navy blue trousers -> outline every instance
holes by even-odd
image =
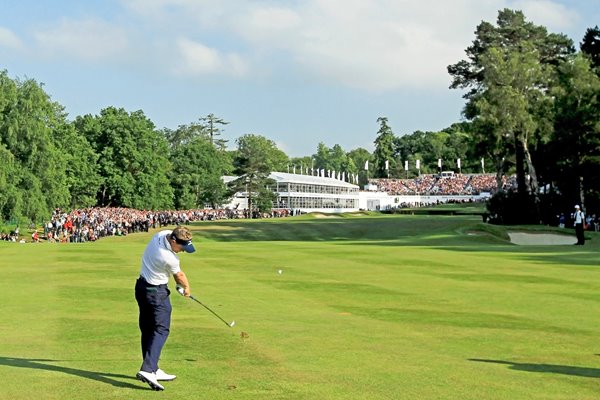
[[[151,285],[144,279],[140,277],[136,282],[135,290],[135,294],[139,309],[139,328],[141,332],[141,346],[143,361],[140,371],[155,372],[158,368],[158,363],[162,349],[168,337],[170,330],[171,313],[172,309],[169,297],[170,292],[166,284],[162,285]]]
[[[575,224],[575,230],[577,239],[577,243],[576,244],[580,245],[584,245],[585,243],[584,224],[582,223],[578,223],[580,224]]]

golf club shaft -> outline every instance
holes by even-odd
[[[198,303],[209,311],[218,318],[229,327],[232,327],[232,324],[229,323],[222,318],[220,316],[207,306],[193,296],[190,295],[190,298]]]

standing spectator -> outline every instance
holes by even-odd
[[[585,245],[584,226],[585,220],[585,216],[579,205],[575,205],[574,221],[574,225],[577,239],[576,245]]]

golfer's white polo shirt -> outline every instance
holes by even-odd
[[[172,230],[166,230],[156,233],[145,249],[142,259],[142,265],[140,275],[150,284],[154,285],[167,284],[169,280],[169,276],[180,272],[180,261],[178,256],[172,249],[166,237],[171,234]]]

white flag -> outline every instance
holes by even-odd
[[[404,167],[405,171],[408,171],[409,166],[408,165],[408,160],[406,160],[405,163]]]
[[[457,160],[457,165],[458,169],[461,169],[461,160],[459,157]]]
[[[296,174],[296,167],[294,164],[293,169],[293,174]]]
[[[369,161],[367,161],[369,160],[365,161],[364,169],[366,170],[370,169],[368,168],[369,166]]]
[[[420,160],[416,160],[416,169],[419,170],[420,170]]]
[[[481,165],[483,169],[484,167],[484,158],[481,158]]]
[[[442,158],[438,159],[438,166],[441,170],[442,166],[442,161],[441,159]]]
[[[389,162],[387,159],[385,162],[385,169],[388,170],[389,170]]]

